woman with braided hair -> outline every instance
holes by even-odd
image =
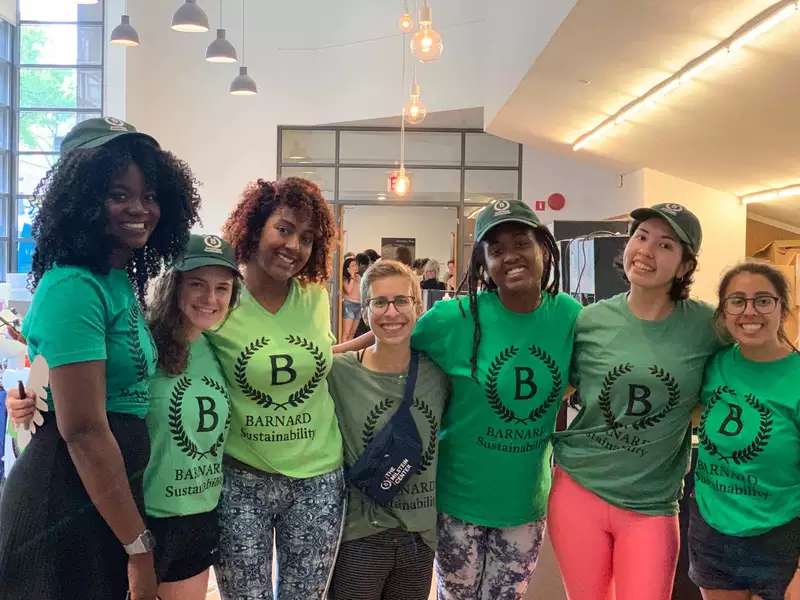
[[[244,598],[272,598],[272,542],[277,550],[278,596],[281,600],[322,600],[329,584],[345,515],[342,440],[326,378],[332,364],[330,304],[324,283],[330,275],[330,257],[335,231],[332,214],[317,185],[297,177],[274,182],[259,180],[247,186],[240,201],[225,223],[222,236],[233,246],[237,262],[244,267],[244,285],[239,302],[220,328],[208,334],[229,383],[231,398],[231,427],[223,453],[224,484],[219,506],[220,536],[218,574],[222,597],[228,600]]]
[[[134,600],[153,600],[157,595],[152,536],[145,524],[141,479],[150,455],[149,438],[144,418],[149,408],[148,378],[155,372],[156,350],[142,311],[146,283],[160,272],[164,261],[172,262],[183,252],[192,225],[198,220],[199,199],[189,167],[161,148],[155,140],[116,118],[106,117],[79,122],[63,139],[60,159],[34,193],[39,206],[32,229],[36,244],[31,280],[35,293],[22,329],[34,365],[41,356],[49,367],[45,419],[9,475],[0,504],[0,594],[1,598],[121,600],[128,590]]]
[[[419,319],[412,337],[412,348],[423,352],[450,378],[451,392],[441,425],[439,465],[437,470],[438,544],[435,565],[439,600],[518,600],[523,598],[543,541],[546,504],[550,486],[551,437],[567,381],[572,352],[574,323],[581,307],[574,299],[558,291],[558,248],[552,236],[528,205],[518,201],[499,201],[484,208],[477,217],[474,246],[465,280],[468,296],[439,302]],[[348,347],[370,341],[367,333]]]
[[[633,210],[629,237],[620,265],[631,290],[584,308],[577,321],[570,382],[579,392],[582,408],[566,431],[557,433],[554,440],[555,471],[548,513],[548,527],[569,600],[606,600],[615,596],[617,600],[670,600],[679,548],[678,506],[685,474],[690,466],[690,417],[697,404],[706,360],[721,346],[712,326],[712,306],[688,298],[702,237],[699,219],[683,206],[671,203]]]

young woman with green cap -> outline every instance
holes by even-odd
[[[798,600],[800,596],[800,401],[800,353],[787,336],[783,326],[790,317],[791,297],[788,284],[782,274],[769,264],[744,263],[729,270],[723,277],[718,289],[719,304],[715,315],[718,328],[736,344],[720,350],[707,365],[702,393],[703,411],[699,429],[700,444],[695,472],[695,501],[690,504],[689,544],[690,578],[700,587],[705,600]]]
[[[156,539],[155,564],[160,583],[158,593],[162,600],[204,600],[207,594],[209,567],[216,562],[219,536],[217,506],[222,489],[222,465],[223,449],[230,423],[229,398],[225,377],[205,333],[219,327],[238,301],[241,279],[232,246],[216,235],[192,235],[184,255],[155,282],[148,318],[159,356],[157,374],[150,379],[150,410],[146,418],[151,440],[151,458],[144,476],[144,495],[148,524]]]
[[[584,308],[577,320],[571,382],[581,396],[582,408],[567,430],[556,434],[554,456],[556,466],[548,513],[549,530],[567,592],[571,600],[606,600],[614,587],[617,600],[670,600],[679,544],[678,503],[690,457],[690,419],[698,400],[706,360],[721,346],[712,326],[712,306],[688,298],[702,236],[698,218],[680,204],[661,204],[633,211],[630,237],[620,263],[631,290]]]
[[[152,533],[145,527],[142,478],[149,456],[149,438],[144,418],[149,408],[148,378],[155,372],[156,349],[141,310],[148,281],[161,271],[163,260],[172,261],[182,253],[197,215],[199,200],[188,166],[160,148],[155,140],[116,118],[83,120],[63,139],[60,159],[34,192],[40,204],[32,226],[36,245],[30,282],[36,293],[22,327],[32,361],[41,355],[50,367],[45,420],[11,471],[0,504],[0,598],[109,600],[124,598],[127,590],[135,600],[153,600],[156,596]]]
[[[217,572],[223,598],[272,598],[272,559],[273,539],[277,551],[278,595],[282,600],[320,600],[327,591],[341,534],[345,504],[342,465],[342,440],[326,379],[332,363],[329,297],[323,284],[330,275],[330,257],[335,231],[332,214],[318,187],[305,179],[291,178],[274,182],[259,180],[249,185],[223,228],[224,236],[234,248],[237,263],[244,265],[244,287],[240,301],[222,326],[208,334],[229,383],[232,403],[230,432],[224,448],[224,485],[219,507],[220,554]]]
[[[423,352],[449,376],[451,392],[441,426],[439,463],[437,472],[438,544],[435,565],[439,600],[469,600],[522,599],[536,564],[544,532],[544,520],[550,484],[551,437],[567,379],[572,352],[574,324],[581,306],[569,296],[558,292],[558,248],[551,234],[527,205],[519,201],[498,201],[484,208],[476,219],[475,242],[465,281],[469,296],[437,303],[419,319],[412,337],[412,348]],[[368,342],[368,333],[351,346]]]

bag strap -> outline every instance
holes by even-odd
[[[403,401],[398,410],[404,407],[410,407],[413,401],[413,395],[416,383],[418,370],[419,358],[419,353],[412,350],[409,365],[408,373],[405,385]]]

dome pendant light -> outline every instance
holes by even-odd
[[[184,4],[180,6],[173,16],[171,28],[175,31],[193,33],[198,33],[207,32],[209,29],[208,19],[205,13],[199,6],[196,0],[185,0]]]
[[[123,14],[119,25],[114,28],[111,33],[110,40],[111,44],[129,47],[134,47],[139,46],[140,42],[138,32],[130,24],[130,18],[128,14]],[[127,5],[124,9],[126,13]]]
[[[245,0],[242,0],[242,59],[239,74],[232,82],[229,90],[231,95],[243,96],[248,95],[254,95],[258,93],[257,86],[253,78],[248,75],[245,59],[245,49],[246,45],[245,38]]]
[[[432,28],[432,15],[430,7],[427,2],[427,0],[423,0],[423,4],[420,8],[419,15],[419,30],[414,35],[411,40],[410,47],[413,54],[420,62],[430,62],[439,58],[443,51],[443,42],[440,34]]]
[[[208,47],[206,53],[206,61],[214,63],[235,63],[238,59],[235,48],[226,38],[226,31],[222,26],[222,0],[220,0],[220,27],[217,31],[217,37]]]

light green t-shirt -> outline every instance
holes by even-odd
[[[230,401],[223,373],[205,336],[201,336],[191,343],[187,367],[181,375],[171,376],[160,370],[150,381],[151,395],[151,407],[146,419],[151,441],[151,459],[144,475],[144,498],[147,515],[157,517],[184,516],[208,512],[216,508],[222,489],[222,465],[223,447],[230,423],[229,410]]]
[[[577,321],[571,380],[581,396],[582,408],[567,430],[556,434],[554,444],[555,462],[581,485],[615,506],[651,515],[676,515],[684,477],[689,467],[691,435],[691,412],[698,403],[705,362],[721,346],[712,326],[713,307],[695,300],[679,301],[667,319],[656,321],[639,320],[628,308],[627,295],[623,293],[585,308]]]
[[[438,458],[437,439],[441,418],[449,391],[448,377],[425,356],[421,354],[411,411],[423,444],[422,471],[411,476],[408,482],[387,507],[380,506],[351,485],[349,490],[348,509],[343,537],[344,541],[361,538],[392,528],[398,528],[418,533],[432,549],[436,550],[436,475]],[[345,463],[348,467],[355,464],[367,445],[396,412],[402,401],[406,382],[406,374],[392,374],[370,371],[359,362],[355,352],[335,356],[332,369],[328,378],[331,394],[335,403],[343,438]]]
[[[516,313],[505,308],[495,292],[478,293],[478,312],[482,335],[478,354],[476,378],[472,378],[470,361],[473,345],[473,320],[467,297],[438,302],[418,320],[412,339],[412,347],[425,353],[450,377],[451,393],[442,424],[437,489],[437,503],[439,511],[473,524],[497,528],[515,527],[544,517],[551,480],[551,436],[566,385],[573,344],[574,325],[581,306],[567,294],[544,295],[538,309],[528,313]]]
[[[735,536],[752,536],[761,534],[800,517],[800,354],[793,353],[782,359],[771,362],[753,362],[743,357],[737,345],[720,351],[710,362],[706,370],[702,396],[704,408],[699,431],[700,444],[695,472],[695,493],[699,509],[705,521],[722,533]]]
[[[22,333],[27,338],[29,356],[32,362],[39,354],[43,355],[51,369],[68,364],[102,360],[106,361],[106,412],[130,414],[144,419],[149,407],[148,378],[154,374],[157,357],[155,345],[125,270],[113,268],[107,275],[97,274],[84,267],[70,266],[55,266],[45,273],[36,289],[30,309],[23,322]],[[46,399],[50,410],[54,409],[53,399],[49,395]]]
[[[225,448],[225,454],[253,468],[297,478],[306,478],[330,472],[342,465],[342,440],[326,378],[331,367],[333,338],[330,327],[330,307],[327,291],[318,284],[303,284],[293,279],[289,293],[282,307],[274,314],[265,309],[245,288],[242,292],[240,302],[220,328],[207,334],[228,380],[232,403],[230,432]]]

